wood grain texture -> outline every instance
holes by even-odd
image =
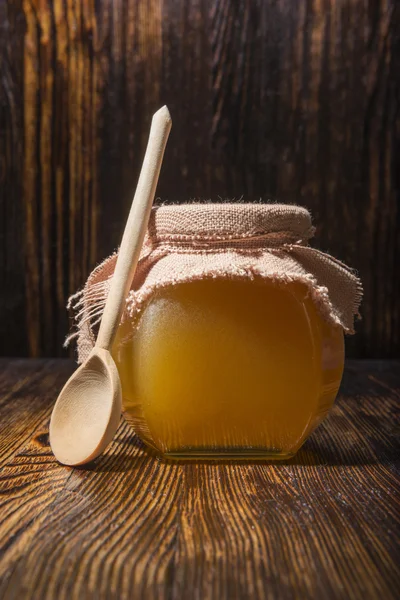
[[[1,0],[0,5],[0,200],[1,210],[0,299],[0,354],[60,356],[68,324],[65,306],[67,296],[83,284],[93,266],[118,246],[144,152],[151,115],[165,102],[175,121],[157,193],[165,201],[242,198],[248,201],[274,199],[309,206],[317,224],[316,245],[358,269],[366,289],[358,335],[348,342],[349,355],[363,357],[397,357],[400,353],[400,279],[395,272],[400,260],[400,214],[396,189],[396,141],[399,137],[399,62],[398,58],[399,12],[395,0],[311,0],[296,3],[289,0],[86,0]]]
[[[341,394],[329,418],[319,427],[294,459],[280,464],[257,463],[167,464],[150,455],[124,421],[105,455],[88,468],[72,469],[57,464],[48,445],[47,425],[51,405],[73,367],[69,361],[0,361],[0,599],[38,599],[49,600],[154,598],[173,600],[183,598],[202,600],[319,598],[396,599],[400,583],[398,538],[400,533],[399,446],[400,362],[348,362]]]

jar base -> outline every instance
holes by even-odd
[[[237,449],[223,449],[209,450],[195,449],[187,451],[168,452],[161,454],[165,459],[175,461],[221,461],[228,460],[251,461],[275,461],[288,460],[294,456],[296,452],[286,452],[264,449],[252,450],[239,448]]]

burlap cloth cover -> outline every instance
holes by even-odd
[[[273,204],[189,204],[155,207],[152,211],[148,231],[122,319],[130,318],[135,325],[144,306],[160,288],[205,278],[267,279],[278,283],[301,281],[307,285],[312,298],[324,318],[340,326],[348,333],[353,333],[353,322],[358,310],[362,295],[361,282],[349,268],[334,258],[309,246],[308,241],[314,233],[309,212],[300,206]],[[65,342],[77,337],[79,363],[86,359],[95,343],[95,329],[100,321],[117,257],[116,252],[94,269],[82,290],[70,298],[69,307],[74,310],[77,327]],[[243,306],[243,310],[251,310],[251,306]]]

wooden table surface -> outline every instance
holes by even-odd
[[[117,437],[104,456],[89,468],[74,469],[58,465],[51,453],[48,440],[48,425],[51,406],[74,364],[60,360],[0,360],[0,599],[69,599],[136,598],[186,599],[299,598],[387,599],[396,597],[400,586],[399,563],[399,507],[398,448],[399,432],[400,362],[348,362],[339,400],[330,415],[294,459],[282,464],[166,464],[148,454],[126,423],[122,421]]]

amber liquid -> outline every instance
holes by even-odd
[[[327,413],[335,398],[342,375],[344,355],[342,330],[329,324],[322,319],[303,284],[295,283],[278,285],[261,281],[203,280],[182,284],[159,292],[147,306],[133,335],[131,322],[126,322],[120,326],[113,353],[120,372],[126,416],[142,439],[159,452],[171,458],[285,458],[295,453],[313,429]]]

